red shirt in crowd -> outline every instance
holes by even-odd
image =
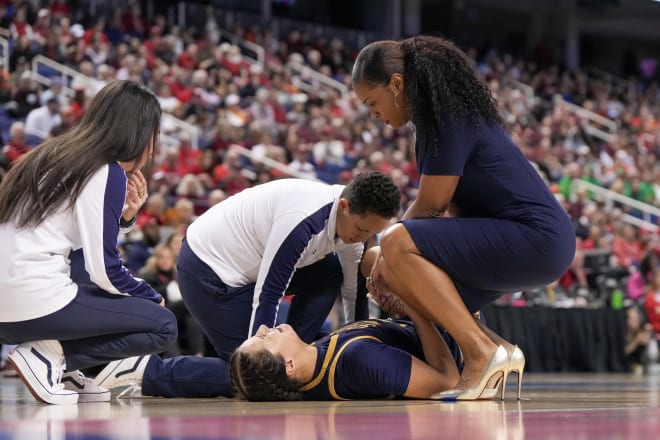
[[[660,291],[655,290],[649,290],[646,295],[644,306],[645,311],[649,322],[652,326],[656,333],[660,334]]]
[[[8,159],[10,163],[15,162],[18,158],[27,153],[31,149],[25,144],[17,144],[11,141],[4,147],[4,152]]]

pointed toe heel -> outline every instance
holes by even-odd
[[[504,396],[505,387],[510,361],[509,356],[505,348],[500,345],[492,356],[487,368],[482,375],[476,387],[466,390],[456,389],[437,393],[431,396],[431,399],[445,401],[468,400],[472,400],[492,398],[496,395],[499,385],[498,381],[502,381],[502,389],[501,396]],[[496,384],[494,388],[487,388],[492,379],[497,379]]]

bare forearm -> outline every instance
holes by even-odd
[[[439,208],[437,207],[426,207],[414,200],[409,206],[403,216],[403,219],[415,219],[432,218],[436,218],[443,217],[446,207]]]
[[[408,315],[414,322],[418,336],[419,336],[426,361],[433,368],[444,374],[454,374],[458,375],[458,372],[455,361],[445,341],[440,334],[437,329],[429,320],[424,318],[414,311]]]

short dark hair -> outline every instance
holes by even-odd
[[[285,360],[281,355],[275,355],[264,349],[251,354],[243,351],[239,348],[231,355],[229,363],[231,380],[234,390],[242,397],[251,401],[275,401],[302,400],[302,394],[298,389],[302,384],[297,380],[288,377],[286,373]]]
[[[345,188],[340,196],[348,200],[350,212],[363,216],[372,213],[388,219],[395,217],[399,212],[401,208],[401,195],[399,190],[390,177],[378,171],[359,173]]]

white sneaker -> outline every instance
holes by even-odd
[[[78,403],[99,402],[106,402],[110,400],[111,392],[107,389],[96,385],[92,379],[85,377],[83,373],[77,370],[63,374],[62,379],[65,389],[77,392],[79,394]]]
[[[61,381],[65,365],[64,353],[60,344],[57,340],[44,340],[21,343],[9,353],[9,361],[13,364],[22,380],[36,399],[45,403],[56,404],[75,404],[78,400],[78,393],[65,389]]]
[[[144,372],[151,355],[137,356],[111,362],[96,376],[94,383],[98,386],[111,390],[116,390],[120,388],[129,387],[134,389],[141,386]]]

